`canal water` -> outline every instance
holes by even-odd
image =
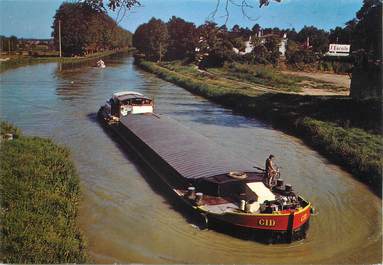
[[[48,137],[70,148],[80,176],[83,194],[79,223],[88,241],[89,254],[95,263],[275,263],[279,264],[306,263],[346,264],[359,263],[380,263],[382,259],[382,215],[381,200],[366,187],[347,173],[304,145],[299,139],[286,135],[255,119],[244,117],[192,94],[177,86],[159,79],[135,67],[131,56],[113,57],[106,60],[107,69],[98,69],[89,64],[73,67],[61,67],[55,63],[33,65],[1,73],[0,94],[1,119],[12,121],[27,134]],[[282,169],[282,177],[293,186],[303,196],[311,201],[317,210],[317,215],[312,217],[307,239],[291,244],[267,245],[210,230],[200,230],[193,221],[176,209],[158,183],[153,181],[128,150],[124,148],[96,122],[96,111],[112,93],[121,90],[135,90],[155,99],[157,112],[168,115],[193,130],[222,146],[226,152],[231,152],[252,161],[255,165],[262,166],[266,157],[271,153],[275,154],[277,163]]]

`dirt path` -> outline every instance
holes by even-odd
[[[324,73],[318,73],[302,72],[286,71],[282,71],[282,73],[286,74],[312,78],[321,81],[331,83],[337,86],[349,89],[351,80],[349,76],[347,75],[332,74]]]
[[[331,89],[321,88],[316,85],[310,84],[314,82],[307,81],[307,84],[301,87],[302,91],[298,92],[286,91],[269,86],[262,85],[258,84],[254,84],[247,82],[239,80],[233,80],[213,72],[199,69],[196,66],[196,70],[200,73],[213,77],[218,80],[222,80],[229,84],[245,86],[257,91],[262,92],[280,93],[289,94],[311,95],[316,96],[345,96],[349,95],[349,90],[350,80],[347,75],[342,75],[319,73],[296,72],[288,71],[283,71],[283,73],[287,74],[300,76],[304,77],[308,77],[324,83],[330,83],[337,87],[337,89]],[[192,78],[195,76],[182,73],[182,74]]]
[[[298,94],[303,95],[322,96],[347,96],[349,95],[349,91],[331,91],[323,89],[307,88],[302,88],[303,91],[298,93]]]
[[[271,87],[263,85],[257,84],[257,85],[242,81],[229,79],[211,72],[206,71],[198,69],[198,71],[202,73],[202,72],[220,79],[225,80],[229,83],[239,84],[242,85],[247,86],[255,90],[262,92],[282,93],[287,94],[313,95],[314,96],[345,96],[349,95],[349,86],[344,86],[337,83],[330,82],[330,78],[335,79],[331,74],[323,74],[325,75],[329,75],[326,80],[322,79],[316,78],[315,79],[321,81],[331,83],[340,88],[340,90],[332,90],[320,88],[316,88],[309,86],[311,85],[301,87],[302,91],[298,92],[285,91]],[[295,72],[285,72],[293,75],[293,73],[299,74],[301,73]],[[314,79],[314,77],[307,75],[300,75],[306,77],[311,77]],[[338,77],[343,77],[345,76],[339,75],[335,75]],[[309,73],[303,73],[301,74],[311,74]],[[344,82],[348,80],[346,80],[340,80]]]

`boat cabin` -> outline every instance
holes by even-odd
[[[137,92],[129,91],[124,91],[122,92],[118,92],[113,94],[112,98],[106,102],[105,108],[109,115],[120,118],[129,114],[134,114],[153,113],[153,100]]]

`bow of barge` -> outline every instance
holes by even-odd
[[[123,93],[123,95],[114,96],[114,100],[109,101],[110,106],[103,106],[98,113],[99,118],[110,128],[154,171],[176,196],[192,209],[202,215],[207,222],[213,221],[236,227],[267,232],[273,237],[289,241],[304,238],[307,230],[311,212],[311,204],[293,190],[290,185],[285,185],[281,179],[275,187],[267,187],[264,182],[265,176],[264,171],[254,169],[252,163],[224,150],[205,137],[196,133],[173,120],[167,117],[153,113],[151,100],[139,94],[127,96]],[[126,106],[126,101],[129,105],[135,97],[136,107],[140,107],[140,97],[147,111],[137,111],[138,114],[118,112],[118,109],[134,109],[134,106]],[[116,112],[112,114],[113,104],[119,105],[114,107]],[[119,96],[125,100],[125,107],[123,100],[119,101]]]

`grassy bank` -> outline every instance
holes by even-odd
[[[171,69],[151,62],[143,61],[137,61],[138,65],[144,69],[155,74],[163,79],[181,86],[192,92],[248,115],[256,116],[273,123],[274,126],[300,137],[331,160],[341,165],[347,169],[361,180],[369,185],[375,192],[381,196],[382,179],[381,175],[383,162],[382,153],[381,120],[381,107],[380,102],[374,100],[359,102],[354,101],[348,97],[325,97],[303,96],[293,94],[273,93],[258,91],[242,85],[227,84],[216,77],[212,79],[199,73],[194,75],[184,73],[175,68]]]
[[[19,130],[6,123],[1,123],[1,135],[11,131],[15,136],[14,140],[7,141],[3,140],[0,145],[1,195],[1,261],[5,263],[86,263],[87,259],[83,237],[76,224],[77,208],[80,200],[79,179],[76,173],[68,150],[55,144],[50,140],[37,137],[30,137],[22,136]]]
[[[195,65],[188,64],[184,64],[180,61],[172,61],[168,62],[162,62],[161,66],[169,70],[176,71],[184,75],[191,76],[198,79],[208,76],[210,77],[210,81],[214,80],[216,81],[224,79],[224,84],[232,86],[238,86],[238,82],[247,87],[251,86],[255,89],[263,88],[279,92],[289,93],[294,92],[303,92],[304,88],[319,89],[334,92],[345,90],[347,89],[340,87],[338,87],[334,84],[305,76],[305,77],[282,73],[281,71],[271,66],[265,65],[253,65],[237,63],[228,63],[219,68],[209,68],[208,71],[202,71],[196,68]]]
[[[1,73],[7,70],[28,65],[41,63],[45,63],[56,62],[66,64],[72,64],[81,63],[98,59],[112,55],[117,53],[126,52],[131,50],[131,48],[125,48],[127,49],[114,50],[106,51],[92,54],[87,56],[81,57],[40,57],[22,56],[14,57],[7,61],[0,62],[0,73]]]

